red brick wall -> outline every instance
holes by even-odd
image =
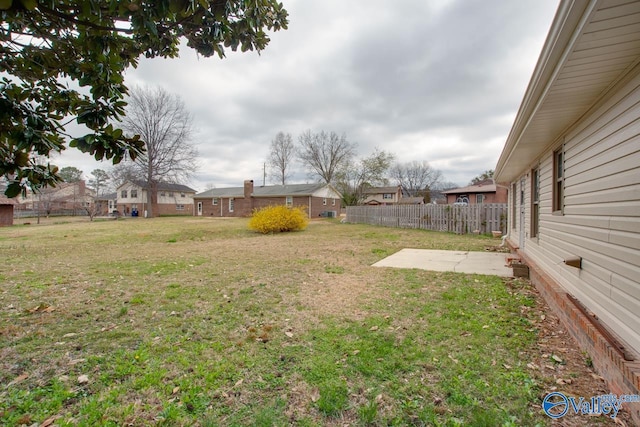
[[[13,205],[0,205],[0,226],[9,226],[13,225]]]
[[[218,199],[218,205],[212,205],[212,199],[198,199],[194,202],[197,204],[200,200],[203,204],[202,216],[247,217],[251,215],[254,209],[258,209],[269,206],[285,205],[286,201],[286,197],[262,197],[258,198],[254,198],[248,203],[246,199],[242,198],[234,198],[234,212],[229,212],[229,198]],[[335,198],[335,205],[331,205],[334,199],[328,198],[325,206],[322,198],[311,198],[311,207],[310,218],[318,218],[323,211],[336,211],[336,215],[340,215],[340,200]],[[293,197],[293,206],[303,208],[307,213],[309,210],[309,196]]]
[[[549,306],[560,319],[563,325],[581,348],[589,354],[596,370],[606,381],[611,393],[618,395],[640,395],[640,360],[627,361],[592,324],[567,296],[567,294],[560,285],[521,252],[517,251],[519,256],[530,266],[530,278]],[[625,410],[630,412],[635,422],[640,426],[640,406],[636,403],[622,405]]]

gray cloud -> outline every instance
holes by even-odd
[[[465,184],[478,173],[494,167],[517,111],[559,0],[456,0],[424,1],[412,0],[326,1],[284,0],[285,6],[290,11],[290,29],[272,34],[272,42],[262,54],[229,52],[227,59],[199,58],[187,48],[182,48],[180,59],[141,59],[138,69],[127,70],[126,84],[161,85],[171,92],[179,94],[193,115],[197,132],[194,140],[201,154],[201,168],[191,185],[200,190],[207,185],[240,185],[245,178],[262,182],[262,169],[270,141],[278,131],[289,132],[295,137],[307,129],[346,133],[349,140],[357,142],[360,155],[366,156],[376,147],[395,153],[398,161],[426,160],[442,171],[447,180]],[[88,173],[96,167],[109,167],[68,151],[55,161],[61,166],[74,165]],[[299,169],[295,177],[303,182],[307,176]]]

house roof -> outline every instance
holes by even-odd
[[[17,204],[17,201],[13,198],[7,198],[4,194],[0,194],[0,205],[13,205]]]
[[[511,182],[530,166],[531,162],[558,143],[558,139],[606,94],[611,87],[625,78],[640,59],[640,2],[613,2],[605,0],[578,1],[572,0],[561,0],[554,20],[513,125],[495,169],[495,177],[498,182]]]
[[[191,192],[195,193],[195,190],[185,185],[165,182],[158,182],[158,190],[161,191],[187,192]],[[144,181],[138,180],[129,181],[137,186],[145,189],[148,188],[148,183]]]
[[[117,192],[112,192],[114,193],[108,193],[97,196],[96,197],[97,200],[116,200],[117,198]]]
[[[244,197],[244,187],[228,187],[226,188],[216,188],[205,191],[194,195],[194,198],[216,198],[239,197]]]
[[[423,204],[424,202],[424,198],[422,197],[403,197],[399,199],[398,204]]]
[[[390,193],[394,193],[398,192],[399,188],[398,186],[388,186],[384,187],[368,187],[364,190],[364,194],[377,194]]]
[[[474,185],[443,191],[442,190],[442,194],[450,194],[483,193],[495,193],[497,189],[496,184],[480,184],[478,185]]]
[[[328,186],[328,184],[292,184],[290,185],[278,185],[254,187],[252,194],[255,197],[272,197],[295,196],[311,196],[317,191]],[[244,187],[229,187],[227,188],[211,189],[201,193],[196,194],[194,198],[209,198],[240,197],[244,197]]]

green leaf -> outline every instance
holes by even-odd
[[[13,198],[17,196],[21,193],[22,189],[20,183],[16,182],[11,182],[7,187],[4,194],[9,198]]]
[[[30,10],[35,10],[37,6],[37,0],[20,0],[25,9]]]

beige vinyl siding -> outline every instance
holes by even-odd
[[[552,214],[553,149],[558,149],[559,145],[550,148],[538,162],[540,170],[540,227],[539,238],[526,240],[525,253],[535,261],[600,318],[615,332],[640,353],[640,75],[636,69],[636,76],[629,80],[615,95],[604,101],[563,137],[565,158],[564,179],[564,209],[562,215]],[[582,269],[577,269],[564,265],[563,260],[571,256],[579,256],[583,258]],[[526,218],[530,218],[530,201],[526,200]],[[518,229],[515,236],[509,236],[512,243],[518,240]]]

